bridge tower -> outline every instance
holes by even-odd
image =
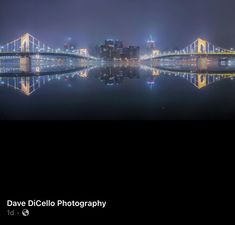
[[[21,56],[20,59],[20,68],[21,72],[28,73],[30,72],[31,68],[31,57],[26,55],[27,56]],[[31,34],[27,33],[23,35],[20,40],[21,40],[21,52],[28,53],[26,52],[30,52],[30,35]]]
[[[198,54],[207,53],[207,41],[200,38],[198,38],[196,42],[197,42],[197,52]]]
[[[31,57],[29,56],[21,56],[20,59],[20,71],[24,73],[28,73],[31,72]]]
[[[203,70],[207,70],[208,69],[208,65],[207,64],[208,60],[206,56],[200,56],[198,57],[197,58],[197,66],[198,70],[201,70],[199,71]]]
[[[29,52],[30,50],[30,35],[31,34],[27,33],[22,36],[21,37],[21,52]]]

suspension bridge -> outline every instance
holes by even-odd
[[[59,49],[55,49],[50,47],[36,38],[30,34],[26,33],[20,37],[4,45],[0,46],[0,59],[19,59],[19,64],[20,72],[26,74],[30,74],[32,71],[33,65],[34,60],[41,63],[48,62],[53,60],[59,64],[63,64],[65,66],[71,66],[80,67],[79,63],[80,64],[85,62],[84,61],[88,62],[92,60],[98,60],[98,59],[87,54],[80,54],[80,51],[63,51]]]
[[[59,49],[56,49],[52,48],[40,41],[29,33],[27,33],[12,41],[1,46],[0,47],[0,56],[12,56],[27,57],[35,55],[54,56],[63,56],[67,57],[84,59],[91,60],[97,60],[97,58],[89,55],[82,55],[78,53],[80,52],[71,52],[63,51]]]
[[[159,50],[155,50],[149,55],[143,55],[140,59],[143,61],[157,59],[171,58],[178,57],[187,57],[196,56],[194,57],[201,56],[217,56],[221,57],[226,56],[224,57],[230,56],[234,56],[235,58],[235,51],[232,49],[225,49],[217,46],[211,43],[206,40],[199,38],[183,49],[178,51],[176,51],[160,52]]]

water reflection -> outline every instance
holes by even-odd
[[[151,71],[152,80],[149,81],[149,84],[155,84],[155,78],[160,75],[165,76],[171,76],[180,77],[186,80],[192,84],[198,89],[201,89],[206,87],[212,84],[217,81],[230,78],[232,80],[234,79],[235,75],[235,73],[231,72],[211,72],[201,73],[195,72],[189,71],[191,72],[181,71],[167,70],[161,69],[161,70],[157,68],[151,67],[145,65],[140,67],[146,71]]]
[[[102,66],[97,70],[97,74],[94,76],[106,85],[112,86],[114,85],[118,85],[124,82],[125,79],[139,79],[140,77],[140,73],[139,66]]]
[[[229,77],[232,81],[234,79],[235,75],[235,73],[219,74],[200,73],[182,73],[176,72],[178,73],[172,72],[168,72],[164,71],[163,74],[166,74],[180,77],[187,80],[197,88],[200,89],[204,88],[214,83],[223,79],[228,79]]]
[[[54,80],[58,80],[67,81],[74,78],[78,77],[83,78],[93,77],[108,86],[120,85],[129,80],[136,80],[140,78],[146,82],[147,86],[151,89],[156,88],[157,79],[160,77],[169,76],[179,77],[186,80],[199,90],[205,88],[213,83],[227,78],[234,79],[235,73],[229,73],[231,72],[223,73],[219,72],[207,73],[202,73],[188,72],[168,70],[160,70],[160,69],[144,65],[105,65],[101,66],[95,66],[77,69],[77,68],[72,69],[58,72],[57,70],[53,71],[53,66],[48,68],[47,72],[41,72],[41,69],[46,69],[42,67],[35,67],[35,73],[30,76],[23,76],[17,73],[12,73],[14,71],[14,67],[11,67],[11,76],[6,76],[6,70],[3,72],[4,76],[0,76],[0,86],[12,88],[15,90],[20,92],[27,96],[31,95],[49,82]],[[37,75],[36,71],[37,72],[42,75]]]
[[[92,68],[87,68],[79,70],[74,72],[60,73],[52,75],[38,76],[30,76],[24,77],[26,76],[21,77],[17,76],[13,77],[0,77],[0,85],[5,87],[12,88],[15,90],[19,91],[25,95],[28,96],[32,94],[39,89],[44,85],[51,81],[56,80],[65,80],[65,81],[69,78],[79,77],[84,78],[88,77],[88,74],[89,70],[93,69],[95,67],[90,67]]]

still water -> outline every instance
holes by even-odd
[[[88,119],[97,120],[119,120],[123,119],[138,120],[166,120],[209,119],[235,119],[235,75],[230,70],[223,72],[204,73],[190,72],[178,72],[170,70],[159,70],[150,66],[137,64],[127,65],[82,65],[79,67],[75,67],[52,69],[57,66],[34,67],[30,74],[21,74],[16,67],[5,62],[5,66],[1,66],[0,73],[0,120],[72,120],[76,119],[83,120]]]

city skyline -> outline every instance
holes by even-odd
[[[56,5],[51,1],[22,0],[20,5],[16,4],[14,0],[2,0],[1,7],[3,12],[0,16],[0,34],[0,43],[4,43],[13,37],[18,36],[26,32],[32,33],[49,44],[55,46],[61,45],[67,37],[71,37],[82,46],[87,47],[102,42],[105,38],[110,38],[122,40],[128,45],[143,45],[151,34],[161,49],[171,48],[180,48],[199,36],[225,47],[231,47],[235,46],[235,42],[233,37],[235,33],[231,22],[235,17],[232,10],[235,5],[234,1],[230,0],[221,1],[219,0],[199,0],[196,2],[181,0],[156,1],[148,0],[125,1],[121,0],[108,0],[88,1],[81,0],[77,1],[73,0],[64,1],[64,0],[57,1]],[[10,11],[14,16],[9,16]]]
[[[207,57],[209,56],[231,57],[235,55],[234,48],[227,49],[211,43],[210,41],[200,38],[198,38],[193,42],[182,49],[173,49],[170,51],[162,51],[156,46],[156,42],[152,38],[150,35],[150,39],[146,41],[145,48],[141,50],[140,46],[136,46],[132,45],[126,46],[123,43],[123,41],[110,39],[106,39],[102,45],[98,45],[94,48],[78,48],[76,43],[70,37],[67,41],[62,48],[54,48],[50,46],[28,33],[27,33],[9,42],[4,45],[0,45],[0,52],[1,56],[5,57],[14,56],[20,56],[23,61],[25,56],[31,61],[31,56],[38,54],[38,56],[42,55],[78,58],[82,58],[92,60],[97,60],[102,59],[106,61],[125,60],[137,60],[144,61],[152,59],[161,59],[181,56],[184,57],[189,57],[194,56],[198,57],[203,56]],[[221,61],[226,61],[225,58]]]

